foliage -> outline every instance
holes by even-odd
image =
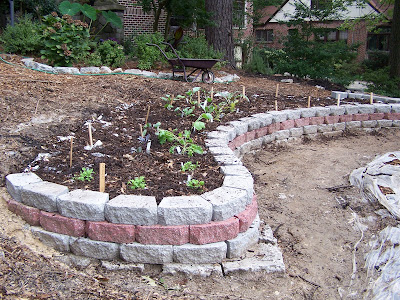
[[[44,17],[42,26],[43,32],[42,36],[44,45],[43,49],[39,52],[42,54],[42,58],[47,59],[56,66],[71,66],[73,62],[87,55],[88,51],[90,50],[89,41],[89,32],[87,24],[79,20],[74,20],[70,15],[65,15],[61,18],[55,13],[53,13]]]
[[[163,41],[163,36],[159,33],[152,34],[145,34],[139,35],[135,37],[135,45],[136,43],[135,51],[138,61],[138,68],[147,70],[153,68],[156,61],[162,61],[162,55],[159,50],[155,47],[150,46],[146,45],[147,43],[156,44],[161,46]]]
[[[28,14],[32,15],[33,19],[38,20],[39,20],[45,15],[49,14],[54,11],[57,11],[57,7],[55,1],[53,0],[14,0],[14,8],[18,8],[26,14]],[[7,4],[7,8],[6,13],[10,12],[9,11],[9,6],[8,1],[3,1],[8,3]]]
[[[128,181],[127,184],[128,187],[134,190],[135,189],[145,189],[147,185],[146,184],[145,177],[143,176],[138,176],[140,177],[135,177],[135,178]]]
[[[109,66],[115,68],[115,67],[119,67],[124,64],[125,60],[125,56],[124,52],[123,47],[116,42],[111,40],[105,40],[107,41],[100,42],[97,46],[95,51],[93,54],[94,56],[99,57],[101,62],[100,65],[104,65]],[[99,66],[98,63],[97,66]]]
[[[389,54],[385,51],[369,51],[368,54],[368,59],[363,62],[366,68],[373,70],[375,70],[383,68],[389,65]]]
[[[199,154],[203,154],[203,150],[201,146],[194,143],[192,138],[190,137],[191,133],[189,130],[184,130],[184,132],[179,132],[177,135],[172,131],[161,129],[159,129],[157,133],[160,144],[164,144],[167,142],[173,143],[169,150],[170,153],[174,153],[176,150],[178,154],[187,154],[188,156],[192,156],[196,153]]]
[[[20,53],[24,55],[28,53],[37,52],[41,47],[41,42],[39,33],[40,29],[39,23],[32,21],[31,15],[26,15],[19,19],[17,23],[13,26],[8,25],[0,37],[0,42],[4,43],[3,44],[4,52],[15,53]]]
[[[251,59],[249,63],[245,65],[245,69],[246,69],[252,72],[270,75],[274,73],[274,69],[285,56],[285,52],[281,49],[259,48],[254,48]]]
[[[363,74],[362,79],[366,81],[371,82],[368,86],[368,90],[375,93],[384,95],[392,97],[400,97],[400,77],[391,78],[389,74],[389,67],[387,67],[377,70],[368,70]]]
[[[85,181],[89,181],[89,182],[94,179],[93,178],[94,170],[92,169],[87,168],[83,167],[79,175],[73,178],[74,180]]]
[[[222,59],[224,56],[224,54],[213,49],[213,47],[208,44],[204,36],[197,37],[186,37],[184,40],[185,43],[180,44],[177,52],[180,57],[187,58],[215,59]]]
[[[199,164],[197,161],[195,165],[192,161],[189,161],[187,162],[183,164],[182,163],[181,170],[183,172],[190,171],[194,171],[198,166],[199,168]]]
[[[204,181],[200,181],[195,179],[190,179],[192,180],[187,181],[186,185],[191,188],[197,189],[201,189],[204,185]]]

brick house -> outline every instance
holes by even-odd
[[[315,27],[332,28],[332,31],[323,36],[313,37],[326,42],[344,40],[348,44],[360,43],[357,60],[361,61],[366,58],[369,50],[375,50],[388,51],[389,47],[390,23],[385,23],[381,24],[379,32],[370,32],[365,21],[360,21],[352,29],[346,30],[336,30],[343,23],[345,19],[357,19],[367,15],[385,14],[386,18],[389,6],[375,3],[374,1],[369,1],[365,7],[358,7],[355,5],[348,7],[348,11],[344,14],[342,20],[332,20],[324,22],[316,22],[309,20],[304,20],[315,23]],[[299,0],[286,0],[280,7],[271,6],[265,7],[262,12],[263,16],[260,22],[260,25],[256,26],[254,31],[255,37],[257,43],[266,47],[279,49],[283,47],[282,38],[290,34],[294,30],[298,29],[295,27],[290,27],[285,24],[281,23],[289,20],[295,9],[294,3]],[[306,2],[302,1],[313,7],[319,3],[315,0],[309,0]]]

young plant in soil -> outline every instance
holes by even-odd
[[[147,185],[146,184],[145,177],[143,176],[138,176],[140,177],[135,177],[135,178],[128,181],[127,186],[132,189],[134,190],[137,189],[145,189]]]
[[[79,176],[77,176],[73,177],[74,180],[83,181],[81,182],[87,181],[91,182],[89,181],[93,180],[94,170],[92,169],[86,168],[84,166],[80,172]]]
[[[187,181],[186,185],[191,188],[196,189],[202,189],[205,183],[203,182],[205,181],[201,181],[194,179],[189,179],[191,180]]]
[[[193,171],[197,168],[199,167],[199,163],[197,161],[195,165],[192,161],[189,161],[183,164],[183,162],[181,166],[181,171],[184,172],[189,171]]]
[[[203,154],[204,152],[201,146],[194,143],[192,138],[190,137],[191,133],[189,130],[184,130],[184,132],[180,132],[176,136],[173,131],[161,129],[157,133],[159,141],[161,145],[167,142],[175,143],[170,147],[169,152],[174,154],[175,150],[180,154],[186,154],[189,156],[193,156],[194,153]]]

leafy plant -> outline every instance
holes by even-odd
[[[135,50],[138,61],[138,68],[147,70],[152,68],[156,62],[162,60],[162,56],[159,50],[155,47],[146,45],[147,43],[160,45],[161,47],[163,40],[163,36],[159,33],[155,33],[151,34],[144,34],[136,36],[135,39],[136,48]]]
[[[205,122],[202,121],[203,119],[209,121],[213,122],[213,115],[212,117],[211,113],[204,113],[200,115],[195,122],[192,123],[192,128],[198,131],[200,131],[205,128]]]
[[[79,20],[74,20],[70,15],[65,15],[61,18],[55,13],[45,16],[43,19],[42,27],[43,31],[42,35],[44,46],[40,53],[42,54],[42,58],[47,59],[57,66],[71,66],[73,62],[87,55],[88,51],[90,50],[89,41],[89,32],[87,23],[85,23]]]
[[[175,111],[180,112],[181,117],[187,117],[194,116],[194,113],[193,113],[195,109],[195,106],[190,106],[192,107],[186,107],[182,109],[179,107],[175,109]]]
[[[400,97],[400,78],[398,77],[394,78],[390,78],[389,73],[389,66],[375,71],[368,70],[364,73],[362,78],[370,83],[368,86],[368,91],[392,97]]]
[[[128,181],[127,186],[132,189],[144,189],[146,188],[146,184],[145,177],[143,176],[138,176],[140,177],[135,177],[135,178]]]
[[[72,179],[76,180],[81,181],[89,181],[89,182],[94,179],[93,178],[94,170],[92,169],[86,168],[84,166],[80,172],[79,176],[76,176]]]
[[[200,87],[195,87],[192,89],[187,91],[186,94],[187,98],[186,99],[187,103],[194,105],[197,104],[197,100],[195,100],[193,99],[194,95],[195,95],[200,91]]]
[[[181,43],[178,49],[178,54],[182,57],[188,58],[215,59],[222,59],[224,56],[224,54],[213,49],[213,47],[208,44],[204,36],[197,37],[185,37],[185,43]]]
[[[163,143],[169,142],[174,143],[169,150],[170,153],[174,153],[176,150],[180,154],[186,154],[189,156],[193,156],[194,153],[203,154],[203,150],[201,146],[194,143],[192,138],[190,136],[191,133],[188,129],[183,132],[179,132],[176,136],[173,131],[166,130],[160,129],[157,134],[160,144],[165,144]]]
[[[13,26],[8,25],[3,32],[0,37],[0,41],[3,45],[4,51],[10,53],[20,53],[24,55],[28,53],[32,53],[38,51],[41,47],[42,43],[40,37],[40,26],[38,22],[32,21],[31,15],[25,15],[19,19],[17,23]]]
[[[118,67],[125,63],[125,55],[123,47],[116,42],[117,41],[107,40],[98,44],[96,49],[93,55],[96,56],[100,57],[101,65],[104,65],[112,67]]]
[[[190,171],[194,171],[198,166],[199,168],[199,164],[197,161],[195,165],[192,161],[189,161],[183,164],[183,162],[181,166],[181,171],[183,172]]]
[[[190,179],[192,180],[187,181],[186,185],[191,188],[196,189],[202,189],[204,185],[204,181],[200,181],[195,179]]]

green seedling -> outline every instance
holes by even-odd
[[[197,104],[197,100],[194,100],[193,97],[196,93],[200,91],[200,87],[194,87],[193,89],[186,92],[187,97],[186,99],[187,103],[190,103],[191,105],[195,105]]]
[[[135,177],[135,178],[128,181],[127,186],[132,189],[134,190],[137,189],[145,189],[146,187],[146,183],[144,175],[139,177]]]
[[[179,132],[177,136],[175,133],[176,129],[172,131],[161,129],[159,129],[157,133],[160,144],[164,144],[167,142],[175,143],[169,149],[170,154],[176,151],[180,154],[186,154],[189,156],[193,156],[194,153],[203,154],[203,150],[201,146],[194,143],[192,138],[190,136],[191,133],[188,129],[183,132]]]
[[[187,181],[186,185],[191,188],[196,189],[202,189],[204,185],[204,181],[200,181],[195,179],[190,179],[192,180]]]
[[[192,161],[189,161],[183,164],[183,162],[181,166],[181,171],[183,172],[190,171],[194,171],[198,166],[199,168],[199,164],[197,161],[196,164],[192,163]]]
[[[93,178],[94,170],[92,169],[86,168],[84,166],[80,172],[79,176],[76,176],[72,179],[76,180],[81,181],[89,181],[89,182],[94,179]]]
[[[175,111],[180,112],[181,116],[181,117],[185,117],[194,116],[193,111],[194,113],[195,107],[196,106],[191,106],[193,107],[186,107],[182,109],[179,107],[175,109]]]

